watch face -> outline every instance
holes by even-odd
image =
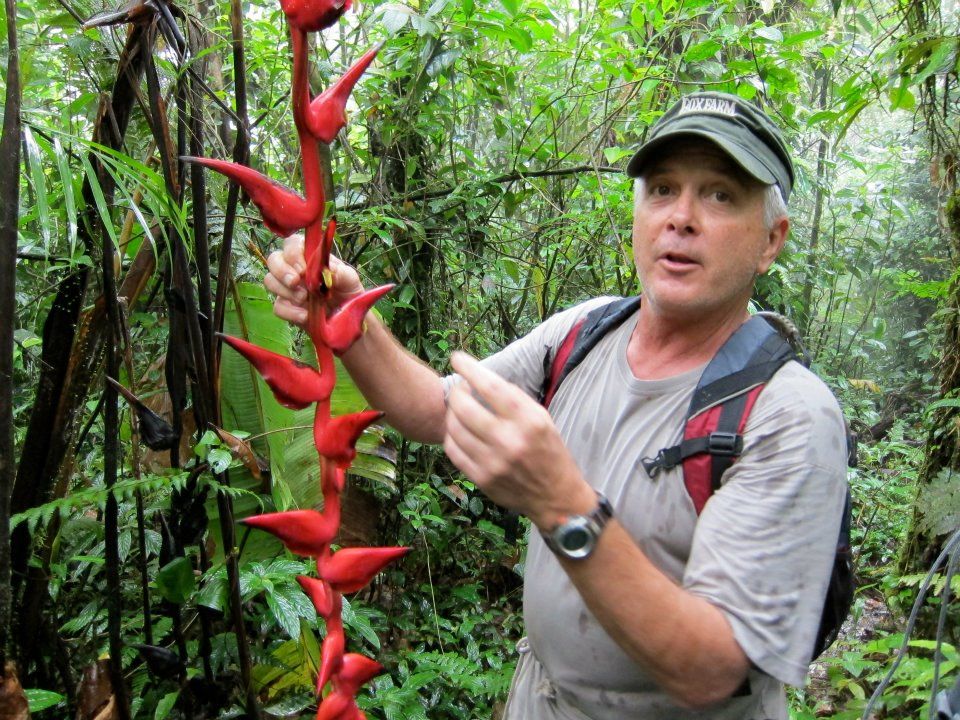
[[[595,523],[589,518],[582,516],[575,516],[552,533],[552,539],[555,545],[555,551],[570,559],[580,559],[589,556],[595,547],[598,530]]]
[[[574,527],[565,532],[560,539],[560,544],[563,549],[568,552],[575,552],[584,548],[590,542],[592,535],[583,527]]]

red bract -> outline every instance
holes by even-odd
[[[281,8],[292,26],[305,32],[318,31],[329,27],[339,20],[343,13],[351,7],[352,0],[280,0]]]
[[[317,560],[318,575],[336,591],[343,594],[357,592],[368,584],[372,578],[391,562],[409,553],[410,547],[358,547],[356,548],[343,548],[332,555],[320,556]]]
[[[321,580],[307,576],[299,575],[296,579],[310,599],[316,610],[318,615],[325,618],[331,615],[333,605],[333,592],[329,584]]]
[[[332,372],[322,373],[306,364],[287,356],[276,353],[238,338],[222,334],[218,334],[221,339],[232,347],[250,362],[267,383],[279,403],[293,409],[303,409],[311,404],[329,399],[336,379]]]
[[[309,198],[305,200],[292,190],[274,181],[249,167],[235,163],[216,159],[186,156],[182,156],[181,161],[196,163],[220,173],[240,185],[260,211],[265,225],[273,232],[281,237],[286,237],[306,227],[318,219],[323,209],[323,204]]]
[[[358,709],[353,695],[337,691],[334,691],[321,701],[316,717],[317,720],[355,720],[359,717],[363,717],[362,714],[358,716]]]
[[[246,518],[242,521],[245,525],[266,531],[277,537],[292,552],[299,555],[315,557],[325,553],[339,530],[340,520],[339,503],[332,505],[323,513],[312,510],[300,510],[263,514]]]
[[[305,244],[304,253],[307,265],[304,277],[304,284],[309,293],[318,293],[324,291],[327,284],[324,278],[324,272],[329,270],[329,262],[333,240],[336,229],[336,220],[332,217],[327,224],[323,239],[318,243],[311,238],[311,233],[307,233],[307,240]]]
[[[384,413],[373,410],[362,411],[362,412],[343,415],[331,418],[324,423],[315,422],[314,429],[314,441],[319,454],[345,467],[351,463],[356,456],[355,445],[363,431],[374,422],[382,417]]]
[[[322,324],[321,331],[325,344],[338,356],[346,352],[355,341],[361,337],[366,314],[376,302],[393,288],[394,284],[387,284],[364,292],[350,299],[331,317]]]
[[[360,686],[382,673],[384,669],[382,665],[373,659],[357,653],[348,653],[343,656],[341,671],[333,678],[333,683],[336,689],[355,695]]]
[[[353,88],[381,49],[382,44],[371,49],[358,60],[339,80],[310,102],[306,110],[305,118],[308,130],[316,139],[328,144],[333,142],[339,132],[347,124],[346,105]]]
[[[345,643],[345,637],[341,618],[339,614],[327,620],[327,633],[321,648],[321,661],[317,681],[316,690],[318,695],[333,676],[341,670],[344,655]]]

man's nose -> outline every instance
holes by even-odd
[[[682,191],[677,197],[675,201],[672,205],[668,225],[669,229],[680,234],[688,234],[695,233],[697,226],[695,197],[692,192]]]

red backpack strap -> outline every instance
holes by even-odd
[[[580,333],[587,318],[582,318],[568,332],[553,358],[546,380],[546,384],[542,394],[541,404],[545,407],[549,406],[559,386],[560,380]]]
[[[582,362],[596,344],[609,332],[620,325],[639,308],[641,300],[640,296],[616,299],[591,311],[573,326],[567,334],[554,355],[549,348],[544,358],[544,379],[538,400],[544,407],[548,407],[563,380]]]

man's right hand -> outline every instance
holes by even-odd
[[[275,294],[274,313],[280,318],[304,327],[307,321],[307,295],[302,276],[306,266],[304,255],[304,239],[302,235],[296,234],[286,238],[282,250],[275,251],[268,256],[267,263],[269,272],[264,279],[264,284],[267,290]],[[337,307],[350,298],[363,292],[364,288],[355,269],[332,255],[330,261],[330,269],[333,281],[332,291],[328,294],[328,306],[332,309]]]

